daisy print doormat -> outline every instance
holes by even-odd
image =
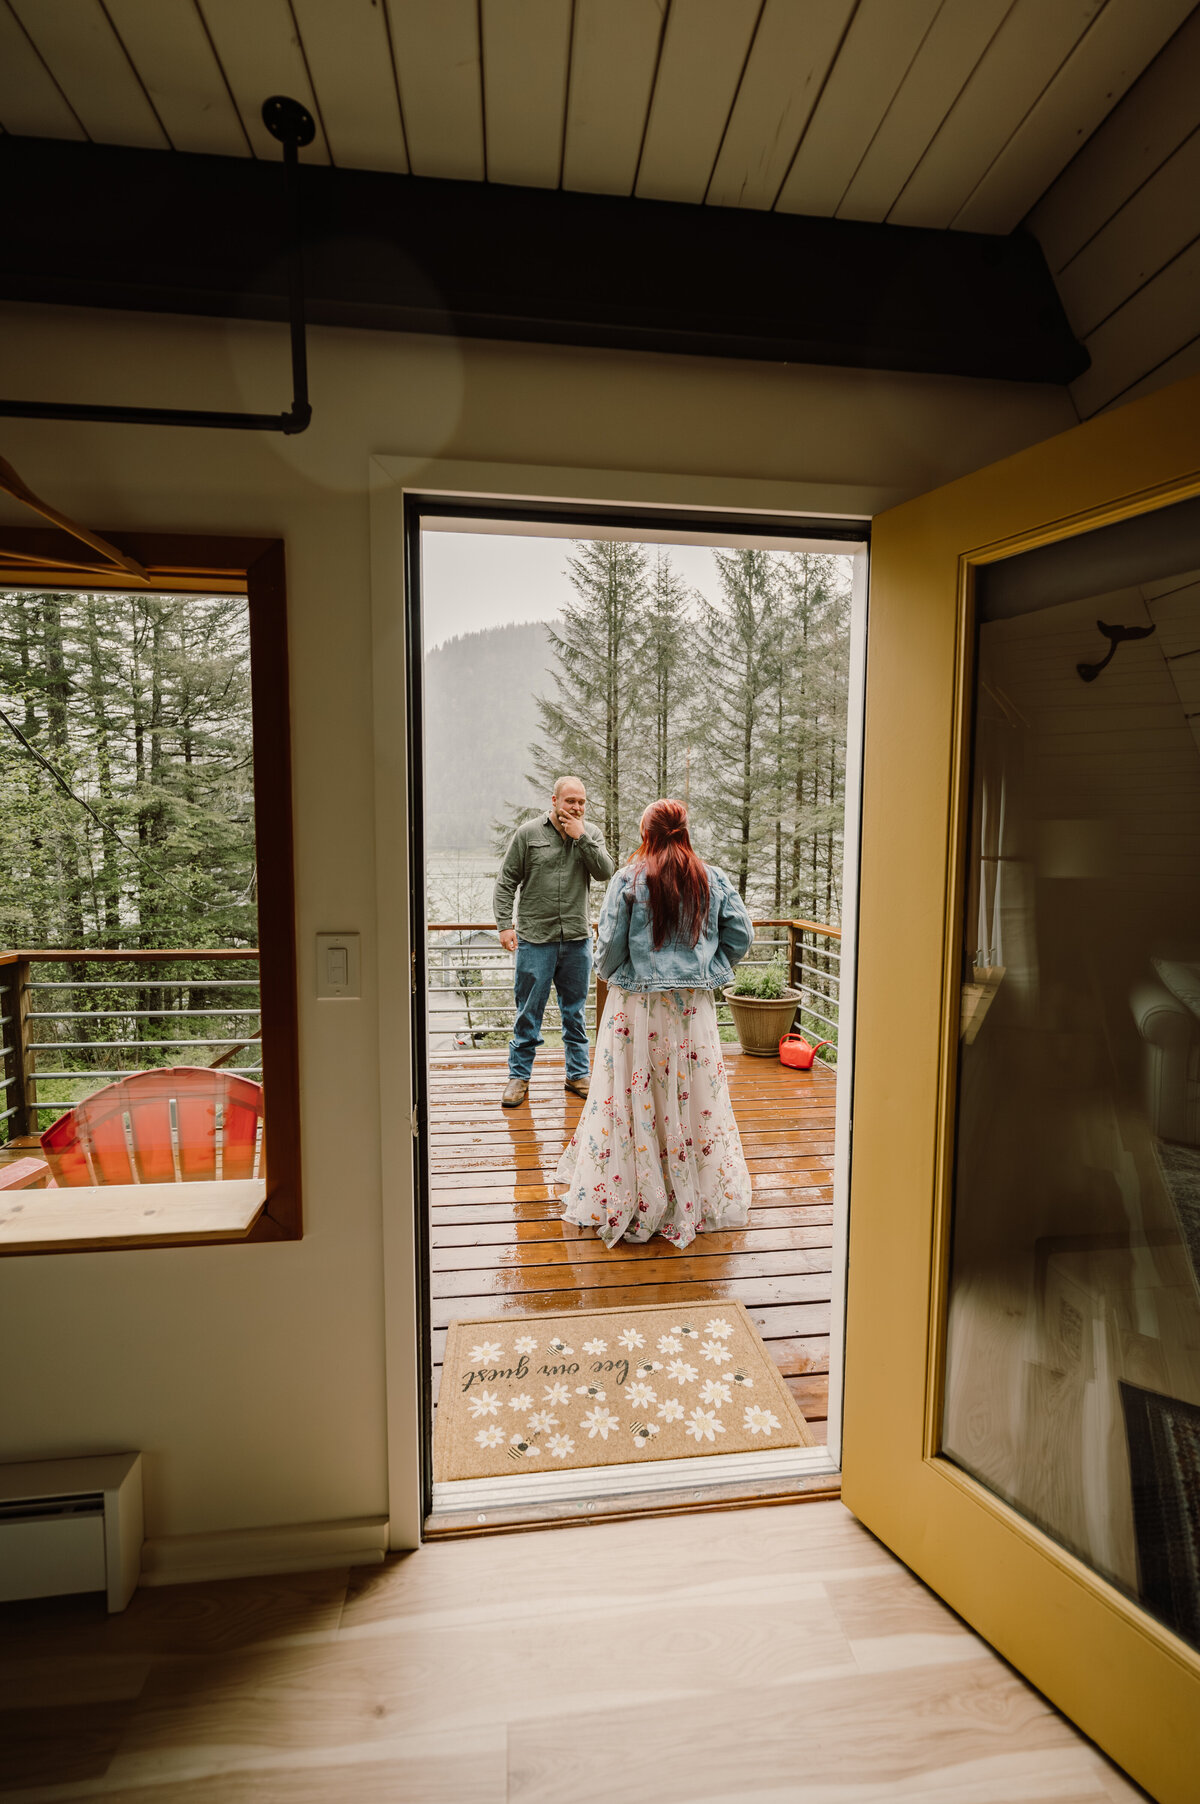
[[[658,1305],[643,1308],[451,1322],[448,1331],[434,1434],[434,1478],[440,1483],[544,1471],[814,1446],[814,1437],[741,1303]]]

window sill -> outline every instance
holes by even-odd
[[[251,1234],[263,1211],[267,1187],[264,1178],[179,1184],[125,1185],[13,1191],[0,1199],[0,1254],[46,1252],[243,1240]]]

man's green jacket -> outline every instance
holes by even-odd
[[[513,904],[518,888],[520,892],[516,926],[520,940],[538,944],[591,938],[588,899],[589,881],[607,882],[615,867],[598,830],[585,822],[579,840],[561,836],[547,814],[520,825],[510,842],[494,888],[494,915],[501,932],[513,926]]]

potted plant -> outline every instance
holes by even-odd
[[[779,1040],[790,1030],[802,992],[788,987],[786,967],[778,963],[742,966],[732,986],[723,993],[731,1008],[741,1050],[751,1056],[778,1057]]]

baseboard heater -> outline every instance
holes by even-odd
[[[104,1591],[109,1611],[124,1610],[138,1582],[143,1534],[141,1455],[136,1453],[31,1462],[0,1466],[0,1601]]]

